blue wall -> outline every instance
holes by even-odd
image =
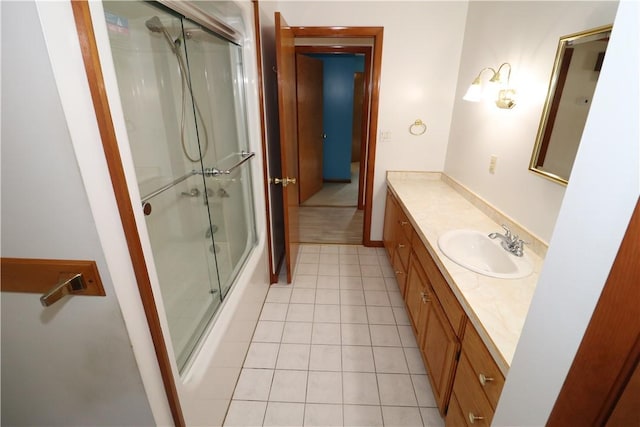
[[[351,176],[350,166],[351,161],[354,81],[354,72],[364,72],[364,55],[342,54],[313,54],[312,56],[323,61],[323,127],[327,137],[324,143],[323,160],[323,179],[328,180],[350,180]]]

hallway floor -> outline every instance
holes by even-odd
[[[225,426],[441,426],[445,423],[438,412],[402,299],[384,249],[350,245],[302,245],[292,285],[278,284],[270,288],[225,421]]]

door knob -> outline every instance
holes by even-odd
[[[474,424],[476,420],[484,420],[484,417],[475,415],[471,412],[469,412],[468,417],[470,423],[473,424]]]
[[[289,185],[290,184],[296,184],[297,180],[294,176],[294,178],[292,178],[287,177],[282,179],[278,178],[273,178],[272,181],[275,184],[282,184],[283,187],[285,187]]]

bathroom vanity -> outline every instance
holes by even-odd
[[[417,342],[425,364],[438,407],[448,426],[489,425],[492,420],[535,287],[546,248],[544,244],[452,179],[441,173],[407,172],[388,172],[383,241],[395,272],[399,289],[404,298]],[[500,230],[504,222],[515,228],[514,232],[531,244],[526,247],[526,259],[532,265],[533,273],[518,279],[495,278],[474,272],[454,262],[442,253],[437,239],[448,231],[456,229],[469,229],[488,234]]]

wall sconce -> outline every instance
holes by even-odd
[[[515,97],[516,93],[515,89],[509,87],[511,68],[511,64],[506,62],[499,66],[497,71],[490,67],[483,68],[479,73],[470,86],[463,98],[464,100],[472,102],[479,102],[483,97],[483,92],[491,99],[495,99],[495,103],[498,108],[505,109],[512,109],[515,105]],[[483,89],[482,84],[481,77],[484,71],[491,71],[493,74],[488,82],[488,86]],[[502,81],[501,71],[504,66],[508,66],[508,72],[506,82]]]

